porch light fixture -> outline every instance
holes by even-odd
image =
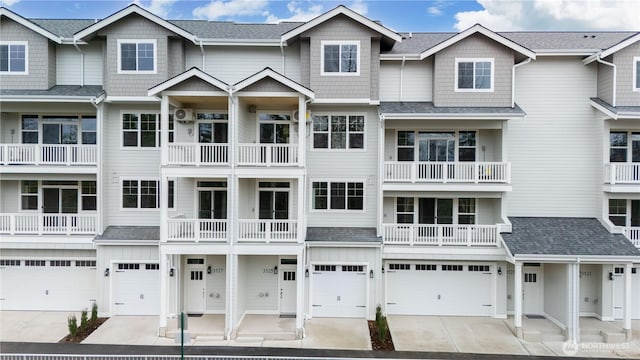
[[[385,270],[384,265],[381,269],[381,273],[384,274],[385,272]]]
[[[274,275],[277,275],[278,273],[278,268],[276,265],[274,268],[273,274],[274,272]]]
[[[497,273],[500,277],[502,274],[502,268],[500,267],[498,267],[497,272]]]
[[[169,271],[169,276],[172,277],[174,276],[174,268],[170,268]]]
[[[609,276],[608,277],[610,281],[613,281],[614,280],[614,276],[613,272],[609,272]]]
[[[369,273],[369,276],[372,280],[374,277],[374,273],[372,269],[371,269]]]
[[[207,268],[207,274],[211,274],[212,270],[212,268],[210,264]]]
[[[104,272],[104,276],[107,277],[109,277],[110,273],[110,269],[108,268],[106,268]]]
[[[309,269],[305,269],[305,277],[307,277],[308,279],[309,275]]]

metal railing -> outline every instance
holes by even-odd
[[[218,219],[187,219],[180,218],[176,219],[168,219],[168,241],[193,242],[228,242],[227,229],[228,220]]]
[[[384,181],[391,182],[428,182],[441,183],[454,182],[477,183],[510,183],[510,163],[506,162],[403,162],[396,161],[392,162],[384,162]]]
[[[497,225],[451,225],[403,224],[383,224],[383,243],[388,245],[433,246],[480,246],[485,247],[498,246],[498,237]]]
[[[238,165],[261,166],[290,166],[297,165],[298,161],[298,148],[297,144],[238,144]]]
[[[274,220],[252,219],[242,219],[238,221],[238,242],[263,242],[267,243],[272,242],[297,242],[297,220]]]
[[[0,147],[0,164],[5,165],[97,165],[97,145],[59,145],[37,144],[2,144]]]
[[[96,234],[96,215],[74,214],[12,214],[2,213],[0,216],[0,234],[18,235],[19,234],[36,234],[40,235],[47,234],[64,234],[68,235],[77,234]]]
[[[229,161],[228,154],[229,144],[207,143],[171,143],[167,145],[168,153],[168,163],[172,165],[193,165],[197,166],[204,165],[227,165]]]

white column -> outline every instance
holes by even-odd
[[[303,250],[299,253],[297,257],[297,261],[296,272],[298,277],[297,286],[296,293],[297,291],[296,308],[296,332],[297,338],[302,338],[304,331],[303,329],[304,325],[304,313],[305,285],[306,279],[304,276],[305,266],[304,251],[304,247]]]
[[[378,168],[377,185],[376,183],[377,191],[377,213],[376,236],[382,236],[383,230],[383,203],[384,195],[382,190],[382,186],[384,179],[384,165],[385,157],[384,159],[385,137],[385,123],[383,119],[380,119],[378,126]]]
[[[160,311],[159,326],[158,335],[163,337],[166,333],[167,329],[168,305],[169,307],[168,295],[168,277],[169,271],[168,266],[167,255],[160,252],[159,257],[160,261],[159,265],[160,277]]]
[[[225,303],[226,308],[225,315],[225,337],[228,341],[235,322],[235,310],[234,303],[236,300],[236,295],[234,283],[234,280],[237,269],[235,266],[234,258],[237,256],[229,252],[226,257],[226,299]]]
[[[522,329],[523,295],[523,285],[522,262],[515,262],[514,281],[514,311],[515,309],[514,318],[514,326],[516,330],[517,335],[520,337],[522,333]]]
[[[303,244],[306,237],[304,223],[305,209],[305,205],[304,201],[305,197],[305,176],[298,176],[297,179],[298,184],[297,189],[297,242]]]
[[[299,105],[298,109],[299,113],[298,128],[298,166],[305,166],[306,162],[306,110],[306,104],[304,96],[299,96]]]
[[[624,313],[624,322],[623,327],[626,334],[626,340],[630,341],[632,333],[631,322],[632,295],[632,283],[631,279],[632,269],[632,263],[627,263],[625,267],[624,274],[624,284],[625,288],[624,293],[624,303],[623,307]]]
[[[567,272],[568,280],[567,308],[568,314],[567,325],[568,329],[567,334],[567,340],[576,342],[577,344],[580,340],[579,315],[579,287],[580,263],[571,263],[566,265],[568,266]]]
[[[161,166],[167,165],[168,161],[168,154],[169,132],[169,99],[167,95],[162,95],[161,102],[161,114],[160,118],[161,136],[160,140],[161,146]]]
[[[96,106],[96,129],[97,135],[96,139],[97,163],[96,186],[97,191],[96,200],[97,217],[96,220],[96,234],[102,234],[104,229],[104,222],[103,217],[105,213],[104,204],[104,197],[105,189],[103,189],[103,184],[107,183],[104,178],[105,174],[103,172],[103,150],[104,128],[103,124],[104,118],[104,104],[102,103]]]

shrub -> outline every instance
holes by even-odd
[[[93,303],[91,311],[91,316],[90,320],[92,323],[97,321],[98,317],[98,308],[97,303]]]
[[[388,327],[386,319],[382,314],[380,305],[378,305],[376,309],[376,319],[375,321],[378,334],[378,340],[385,343],[387,335]]]
[[[71,337],[75,337],[76,336],[78,332],[78,328],[77,319],[75,315],[70,315],[68,318],[68,327]]]
[[[87,327],[88,319],[88,313],[86,307],[85,309],[81,311],[80,327],[81,329],[85,329]]]

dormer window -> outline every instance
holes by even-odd
[[[455,58],[456,67],[455,80],[455,91],[460,92],[492,92],[493,90],[494,59],[490,58],[482,59]]]
[[[353,41],[349,42],[341,41],[322,41],[321,65],[322,67],[321,71],[322,75],[359,75],[360,64],[359,53],[359,49],[360,45],[359,41]]]
[[[149,40],[118,40],[118,74],[125,74],[132,73],[141,74],[156,74],[156,40],[151,39]]]
[[[634,57],[633,62],[633,85],[634,83],[633,91],[640,91],[640,57]]]
[[[12,41],[10,42],[0,42],[0,74],[5,75],[24,75],[28,74],[27,57],[28,48],[26,41]]]

